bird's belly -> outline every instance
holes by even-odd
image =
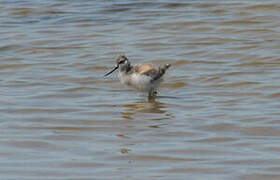
[[[126,85],[130,86],[140,91],[150,91],[157,88],[158,84],[157,82],[151,82],[151,77],[145,75],[137,74],[132,74],[128,75],[120,74],[120,78],[121,82],[122,83]]]

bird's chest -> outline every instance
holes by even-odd
[[[149,89],[149,86],[151,86],[151,78],[150,78],[147,76],[136,73],[129,74],[121,73],[119,74],[121,83],[126,85],[131,86],[139,90],[144,90]]]
[[[119,77],[122,84],[129,85],[131,85],[131,75],[121,72],[120,74],[119,72]]]

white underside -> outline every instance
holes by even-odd
[[[151,82],[151,77],[144,75],[134,73],[130,74],[125,74],[124,72],[120,72],[119,75],[119,76],[121,83],[131,87],[139,91],[148,92],[156,91],[159,86],[162,79],[160,79],[156,81]]]

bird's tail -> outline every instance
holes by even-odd
[[[152,81],[152,82],[157,80],[161,78],[165,73],[165,71],[172,65],[168,64],[166,64],[164,65],[159,67],[159,73],[155,74],[157,75],[153,77],[151,81]]]

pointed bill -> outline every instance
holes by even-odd
[[[109,75],[114,72],[114,71],[118,69],[118,66],[117,66],[109,72],[104,75],[104,77],[108,76]]]

